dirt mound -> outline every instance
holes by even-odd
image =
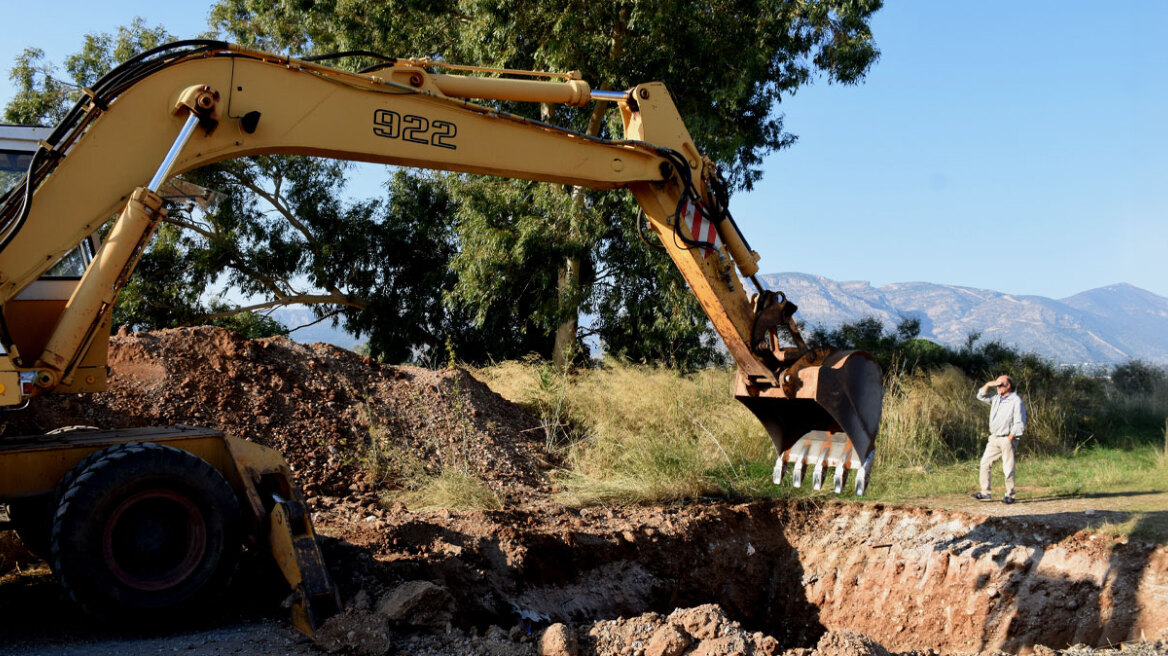
[[[327,344],[302,345],[283,337],[249,340],[213,326],[116,335],[110,340],[110,391],[82,398],[64,396],[38,397],[27,411],[5,415],[2,435],[41,433],[60,426],[83,424],[112,428],[176,424],[206,425],[281,450],[307,494],[348,495],[393,485],[387,470],[418,469],[432,473],[449,467],[481,479],[503,497],[517,498],[521,489],[543,486],[542,470],[546,469],[537,435],[538,422],[459,368],[440,371],[386,365]]]

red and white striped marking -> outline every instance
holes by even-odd
[[[713,223],[707,219],[703,209],[700,205],[687,200],[682,209],[682,219],[690,230],[693,239],[700,242],[713,243],[714,249],[706,247],[702,249],[704,257],[709,257],[718,249],[722,248],[722,242]]]

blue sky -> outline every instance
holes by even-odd
[[[922,280],[1057,298],[1123,281],[1168,297],[1168,52],[1161,32],[1168,23],[1168,3],[1155,1],[1011,0],[954,1],[890,0],[872,24],[882,56],[862,85],[846,87],[818,81],[780,104],[787,130],[799,136],[796,146],[768,157],[765,176],[752,193],[735,195],[731,208],[753,248],[761,253],[763,272],[799,271],[841,280],[868,280],[874,285]],[[210,2],[161,3],[156,0],[113,0],[99,5],[68,0],[42,4],[1,0],[5,19],[0,29],[0,63],[6,71],[23,47],[41,47],[55,64],[78,48],[85,33],[110,32],[138,16],[185,39],[205,31]],[[374,172],[357,181],[356,191],[376,192],[381,177]],[[12,86],[0,79],[0,103],[12,97]]]

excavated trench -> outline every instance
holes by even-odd
[[[826,631],[848,630],[866,634],[891,650],[933,649],[947,654],[995,649],[1025,653],[1040,645],[1058,648],[1076,644],[1103,646],[1129,640],[1157,640],[1168,625],[1168,554],[1165,549],[1031,523],[1008,522],[956,512],[838,503],[821,506],[767,502],[738,505],[713,503],[676,509],[563,509],[522,512],[403,515],[367,537],[375,560],[364,572],[383,582],[424,579],[444,585],[456,599],[456,622],[466,626],[512,626],[519,616],[575,625],[714,603],[746,629],[774,636],[783,648],[812,647]],[[356,592],[351,578],[346,593]]]

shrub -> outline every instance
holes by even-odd
[[[1111,374],[1111,378],[1117,390],[1125,394],[1134,395],[1149,395],[1162,391],[1168,381],[1168,373],[1162,368],[1154,366],[1139,360],[1132,360],[1115,366]]]
[[[979,452],[986,422],[982,405],[973,397],[975,384],[956,367],[947,366],[934,370],[902,371],[886,376],[884,405],[881,425],[877,440],[878,466],[916,467],[943,464],[976,456]]]

